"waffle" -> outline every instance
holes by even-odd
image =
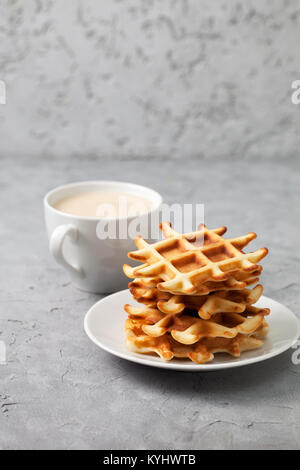
[[[215,292],[208,295],[196,296],[178,295],[174,295],[166,292],[160,291],[156,288],[145,288],[137,282],[129,283],[129,288],[132,295],[135,300],[151,308],[157,307],[162,313],[169,314],[177,314],[182,312],[187,309],[197,310],[201,319],[210,319],[214,314],[223,312],[242,313],[247,309],[248,314],[255,314],[261,310],[250,306],[258,301],[262,293],[263,289],[262,285],[258,285],[252,289],[245,289],[237,291],[232,291],[228,290]],[[265,315],[269,313],[268,309],[263,309]]]
[[[259,268],[249,275],[248,273],[238,272],[234,273],[230,278],[223,281],[209,281],[205,282],[197,287],[197,292],[192,295],[203,295],[208,294],[212,292],[223,290],[238,290],[243,289],[248,286],[252,285],[258,282],[262,269],[261,265],[257,267]],[[158,277],[152,277],[146,278],[140,277],[142,278],[137,278],[131,283],[129,283],[129,287],[135,285],[146,288],[153,288],[159,286],[157,285],[164,281]],[[124,273],[129,277],[133,277],[132,267],[126,264],[123,267]],[[178,295],[182,294],[181,290],[180,292],[173,291],[173,293]]]
[[[255,335],[247,336],[240,334],[231,339],[223,338],[204,338],[192,345],[184,345],[177,341],[169,334],[165,334],[159,337],[152,337],[145,334],[142,328],[144,324],[144,320],[132,319],[128,318],[125,323],[126,341],[128,348],[137,353],[146,354],[156,353],[164,360],[168,361],[175,357],[178,358],[188,358],[198,364],[206,363],[212,361],[215,353],[222,352],[227,353],[235,357],[239,357],[241,352],[251,350],[260,347],[263,343],[262,339],[267,334],[268,328],[267,323],[264,321],[259,329],[257,330]]]
[[[128,347],[135,352],[146,354],[155,352],[164,360],[170,360],[174,357],[181,358],[188,358],[200,364],[212,361],[216,352],[225,352],[235,357],[239,356],[241,352],[257,348],[263,344],[263,340],[269,330],[265,317],[270,311],[266,308],[259,308],[254,306],[262,294],[263,288],[261,284],[248,288],[259,280],[262,269],[257,263],[267,254],[268,250],[263,248],[252,253],[245,253],[241,250],[257,236],[253,232],[241,237],[228,239],[222,238],[227,229],[223,227],[211,230],[201,225],[197,231],[181,235],[173,230],[169,223],[164,223],[160,226],[165,239],[151,245],[140,237],[135,238],[138,250],[128,253],[129,257],[144,264],[133,268],[126,264],[123,268],[126,275],[134,280],[128,284],[133,298],[142,305],[133,307],[127,303],[124,308],[128,315],[125,325],[126,339]]]
[[[185,311],[179,314],[165,314],[156,308],[142,307],[136,307],[126,304],[124,307],[125,311],[129,314],[129,318],[138,319],[142,322],[142,329],[145,334],[152,337],[160,337],[169,332],[175,340],[183,344],[193,344],[204,338],[214,338],[218,337],[225,338],[235,338],[238,334],[247,335],[252,334],[262,326],[264,320],[264,316],[269,313],[267,309],[260,309],[252,307],[253,310],[249,311],[247,306],[243,314],[228,312],[216,313],[212,320],[204,320],[199,318],[198,315],[194,315]]]
[[[257,264],[268,252],[267,248],[263,248],[252,253],[245,253],[241,250],[252,240],[257,236],[252,232],[237,238],[225,239],[221,236],[226,232],[226,226],[211,230],[200,224],[198,231],[181,235],[173,230],[170,223],[162,223],[160,227],[165,239],[151,245],[139,236],[135,240],[138,250],[128,253],[129,258],[144,263],[137,267],[123,266],[124,271],[127,276],[133,278],[150,278],[156,285],[159,290],[175,294],[207,294],[214,290],[224,289],[224,284],[220,285],[220,289],[215,289],[217,283],[228,282],[228,289],[234,288],[234,284],[241,282],[240,288],[246,287],[246,278],[253,277],[262,270]],[[244,273],[244,280],[240,281],[233,276],[237,273]],[[211,287],[205,283],[214,283]]]

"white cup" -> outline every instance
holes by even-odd
[[[125,217],[128,224],[134,219],[138,218],[143,223],[146,217],[149,226],[158,216],[162,200],[161,195],[150,188],[130,183],[111,181],[90,181],[69,184],[58,187],[47,193],[44,199],[44,205],[45,219],[49,242],[50,251],[58,263],[68,271],[74,284],[80,289],[95,293],[110,293],[127,287],[128,281],[123,272],[122,267],[127,260],[127,253],[135,248],[133,238],[99,239],[97,235],[97,227],[101,218],[72,215],[55,209],[54,205],[63,198],[90,191],[104,190],[109,191],[119,191],[128,193],[148,199],[152,204],[151,210],[134,217]],[[122,218],[118,218],[113,220],[118,227]]]

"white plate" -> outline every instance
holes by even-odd
[[[188,371],[205,371],[223,369],[241,366],[263,361],[282,353],[294,345],[300,334],[300,324],[296,316],[287,308],[276,301],[264,296],[255,304],[260,307],[267,307],[271,309],[271,313],[267,318],[271,329],[262,347],[258,349],[242,353],[239,358],[234,358],[226,354],[217,353],[214,360],[209,363],[200,365],[185,359],[173,359],[167,363],[157,356],[137,354],[128,350],[125,343],[124,326],[126,315],[123,309],[124,304],[129,303],[133,305],[139,305],[133,300],[129,290],[124,290],[106,297],[95,304],[86,315],[84,323],[84,329],[91,340],[102,349],[114,355],[130,361],[159,368]]]

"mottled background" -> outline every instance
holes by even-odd
[[[71,181],[101,179],[132,181],[152,187],[161,193],[165,202],[205,203],[205,221],[209,227],[228,225],[230,238],[255,230],[259,234],[249,250],[267,246],[270,252],[264,264],[262,280],[265,294],[286,305],[299,316],[300,286],[300,183],[300,107],[291,103],[291,82],[300,78],[300,2],[296,0],[181,0],[93,0],[0,0],[0,78],[7,84],[7,105],[0,105],[0,226],[0,340],[7,345],[7,363],[0,365],[0,449],[300,449],[300,409],[299,392],[300,366],[292,362],[293,349],[274,359],[247,367],[210,373],[180,373],[139,366],[114,357],[92,344],[83,331],[83,318],[91,306],[102,297],[75,289],[66,272],[50,257],[43,219],[42,198],[53,187]]]
[[[300,146],[299,119],[300,108],[291,103],[291,82],[300,76],[300,54],[299,41],[300,5],[297,0],[216,1],[206,0],[97,0],[66,0],[62,1],[44,0],[0,0],[0,78],[7,83],[7,106],[0,106],[0,157],[60,158],[156,158],[285,158],[295,156]]]

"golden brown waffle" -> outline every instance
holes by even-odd
[[[150,245],[140,237],[136,238],[137,251],[129,253],[129,257],[144,264],[134,268],[124,264],[124,273],[135,280],[128,285],[135,300],[145,305],[141,307],[125,306],[125,310],[129,316],[125,325],[127,343],[129,348],[140,353],[149,353],[154,352],[164,359],[169,360],[174,357],[189,358],[198,364],[213,360],[215,352],[226,352],[236,357],[243,351],[259,347],[269,328],[264,317],[269,314],[269,309],[264,309],[253,306],[261,296],[263,288],[260,284],[251,289],[245,288],[257,282],[262,269],[257,263],[269,252],[266,248],[247,254],[241,250],[257,235],[253,233],[238,238],[224,239],[225,227],[209,230],[204,226],[200,226],[198,231],[182,235],[175,232],[169,223],[162,223],[161,227],[165,240]]]
[[[156,288],[145,288],[137,282],[129,283],[129,289],[135,300],[149,307],[156,307],[162,312],[166,314],[175,314],[180,313],[187,309],[197,310],[199,316],[203,319],[210,319],[214,314],[222,312],[243,313],[247,309],[248,313],[251,305],[257,302],[261,295],[263,290],[262,286],[258,285],[252,289],[245,289],[237,291],[232,291],[228,290],[215,292],[208,295],[197,296],[175,295],[165,292],[160,291]],[[260,311],[252,306],[252,312]],[[265,316],[268,312],[264,308]]]
[[[245,253],[241,250],[252,240],[257,236],[254,232],[241,237],[229,239],[225,239],[221,236],[226,232],[226,227],[221,227],[211,231],[201,224],[198,231],[182,235],[175,232],[171,227],[170,223],[164,223],[160,225],[166,239],[150,245],[139,236],[135,240],[138,250],[127,254],[130,258],[145,263],[140,266],[133,268],[124,264],[124,271],[127,276],[133,278],[151,278],[152,282],[158,281],[157,286],[159,290],[177,294],[204,294],[216,289],[204,285],[208,282],[221,282],[230,281],[234,284],[239,281],[232,277],[234,273],[240,272],[249,277],[255,277],[255,273],[259,272],[261,268],[256,264],[269,252],[265,247],[252,253]]]
[[[215,353],[224,352],[236,357],[240,356],[241,352],[251,350],[260,347],[263,343],[262,339],[267,332],[268,327],[265,321],[257,332],[258,335],[247,336],[240,334],[231,339],[223,338],[204,338],[192,345],[184,345],[175,340],[169,333],[159,337],[152,337],[145,334],[142,328],[144,324],[143,320],[132,319],[128,318],[125,324],[126,340],[128,348],[135,352],[143,354],[156,353],[164,360],[168,361],[175,357],[180,358],[189,358],[194,362],[200,364],[206,363],[212,361]]]
[[[129,314],[129,318],[140,320],[143,332],[147,335],[153,337],[159,337],[169,333],[177,341],[183,344],[193,344],[204,338],[235,338],[238,334],[247,335],[251,335],[262,326],[264,320],[264,316],[269,313],[268,309],[259,309],[248,305],[242,314],[228,312],[216,313],[211,320],[204,320],[199,318],[198,315],[193,316],[187,311],[177,314],[165,314],[156,308],[142,307],[136,307],[126,304],[124,307],[125,311]]]
[[[197,293],[192,295],[205,295],[211,292],[214,292],[222,290],[238,290],[243,289],[248,286],[252,285],[258,282],[262,267],[258,265],[258,269],[249,275],[248,273],[238,272],[234,273],[231,277],[226,280],[222,281],[207,281],[197,287]],[[145,288],[154,288],[158,286],[163,280],[160,278],[153,278],[137,278],[129,284],[129,287],[136,285],[137,286]],[[123,268],[125,273],[129,278],[132,273],[132,267],[125,264]],[[182,292],[173,292],[173,294],[182,294]]]

